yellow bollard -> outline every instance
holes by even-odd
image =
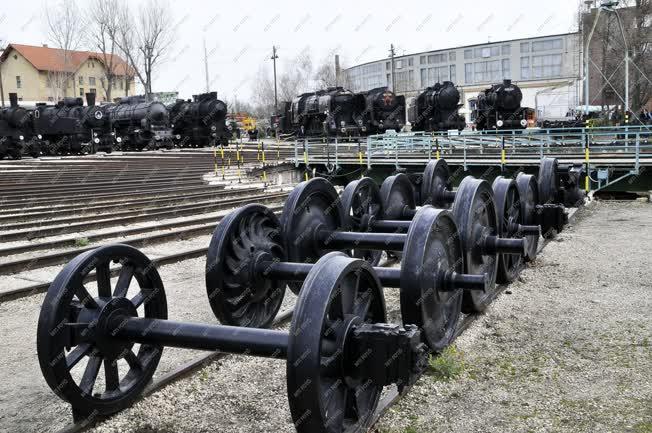
[[[588,144],[585,148],[585,153],[586,169],[585,186],[585,190],[588,194],[590,191],[590,174],[589,170],[590,164],[590,150]]]

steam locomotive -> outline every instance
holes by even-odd
[[[18,98],[16,93],[10,93],[10,106],[0,108],[0,159],[7,157],[15,159],[21,159],[24,147],[31,156],[38,156],[39,152],[38,145],[34,142],[34,138],[33,130],[31,126],[32,116],[30,112],[24,108],[18,105]]]
[[[366,106],[366,101],[362,95],[353,93],[340,87],[333,87],[325,90],[300,95],[293,100],[290,107],[292,128],[294,128],[300,137],[311,136],[336,136],[343,137],[358,136],[367,131],[364,125],[363,113]]]
[[[294,135],[300,137],[358,137],[393,130],[400,131],[405,124],[405,97],[396,95],[385,87],[378,88],[365,92],[356,94],[341,87],[333,87],[325,90],[300,95],[291,102],[283,102],[278,113],[271,117],[271,125],[278,135]]]
[[[405,125],[405,96],[400,96],[396,95],[386,87],[380,87],[360,94],[365,97],[366,107],[364,115],[364,126],[368,134],[376,134],[383,133],[388,130],[392,130],[399,132]]]
[[[193,96],[193,100],[178,100],[169,107],[172,132],[178,145],[182,147],[201,147],[207,144],[212,143],[227,145],[232,133],[228,128],[226,123],[227,107],[225,103],[217,98],[217,92],[212,92]]]
[[[520,88],[507,79],[500,84],[496,84],[485,90],[478,95],[477,106],[473,114],[475,121],[478,130],[494,130],[517,129],[525,129],[528,124],[527,115],[528,109],[520,106],[523,96]]]
[[[121,140],[120,150],[133,150],[140,151],[144,149],[170,148],[174,146],[172,134],[170,127],[168,108],[162,103],[157,101],[147,101],[144,96],[134,96],[123,98],[116,104],[107,105],[107,114],[110,120],[111,128]]]
[[[412,131],[423,131],[428,132],[452,130],[456,129],[461,131],[465,128],[466,124],[464,117],[459,114],[460,102],[460,93],[453,83],[449,81],[441,83],[437,83],[433,86],[427,88],[411,101],[408,111],[408,118],[412,126]]]

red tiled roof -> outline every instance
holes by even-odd
[[[38,71],[69,72],[75,72],[84,62],[90,58],[96,59],[104,64],[105,54],[86,51],[72,51],[68,52],[68,59],[65,58],[64,51],[60,49],[41,46],[34,46],[18,44],[9,44],[4,51],[0,60],[4,61],[9,55],[12,48],[25,57]],[[125,71],[129,71],[132,76],[134,71],[119,55],[113,55],[113,66],[114,72],[118,75],[125,75]],[[112,55],[107,54],[107,61]]]

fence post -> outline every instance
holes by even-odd
[[[367,169],[370,170],[371,170],[371,136],[368,136],[366,141],[367,141],[366,147],[367,159]]]
[[[636,145],[635,143],[636,148],[635,165],[636,173],[639,174],[640,166],[640,132],[637,132],[636,137]]]
[[[295,168],[297,168],[299,167],[298,154],[298,140],[295,140],[294,151]]]
[[[463,138],[463,165],[464,171],[467,171],[467,138],[465,135]]]
[[[586,135],[585,148],[586,173],[585,184],[585,190],[588,194],[590,191],[590,157],[589,140],[588,135]]]

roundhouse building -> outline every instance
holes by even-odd
[[[578,32],[532,38],[518,39],[452,48],[399,56],[394,57],[395,82],[392,86],[391,60],[384,59],[355,66],[345,70],[347,85],[354,91],[364,91],[383,86],[392,87],[396,93],[405,95],[407,99],[416,96],[419,91],[438,82],[451,81],[459,86],[464,107],[461,111],[466,117],[467,123],[473,122],[471,115],[478,93],[494,83],[500,83],[504,79],[510,79],[521,87],[523,94],[522,105],[536,109],[538,119],[549,119],[562,117],[579,105],[582,92],[580,79],[581,75],[581,39]]]

